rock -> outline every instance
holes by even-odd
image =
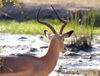
[[[35,56],[37,54],[33,54],[29,51],[25,53],[28,54]]]
[[[66,45],[65,46],[69,49],[70,49],[71,52],[77,52],[81,51],[90,52],[92,50],[89,50],[93,47],[86,42],[83,42],[79,43],[75,42],[77,43]],[[77,41],[78,41],[78,40],[77,39]]]
[[[21,53],[11,53],[13,54],[9,54],[12,55],[21,55]]]
[[[67,55],[69,56],[81,56],[79,54],[71,53],[69,54]],[[64,56],[66,56],[65,54]]]
[[[88,61],[93,61],[91,59]]]
[[[94,58],[90,56],[90,59],[92,59]]]
[[[43,39],[45,37],[41,36],[39,38]]]
[[[16,55],[12,53],[12,54],[9,55]]]
[[[45,38],[42,36],[40,36],[39,39],[42,40]]]
[[[80,50],[76,48],[73,48],[69,50],[72,52],[78,53]]]
[[[79,62],[84,62],[81,60],[79,60]]]
[[[48,46],[41,46],[40,48],[42,49],[43,48],[48,48]]]
[[[26,37],[19,37],[21,38],[17,38],[20,39],[29,39]]]
[[[37,51],[37,49],[36,48],[32,48],[28,51],[33,52]]]
[[[26,37],[21,37],[16,40],[19,40],[23,41],[29,39]]]
[[[25,50],[23,47],[21,50]]]
[[[74,44],[70,44],[70,46],[69,44],[67,48],[76,48],[78,47]]]
[[[3,45],[2,48],[6,48],[7,46],[8,45]]]
[[[83,59],[93,59],[93,57],[91,56],[87,56],[83,57]]]

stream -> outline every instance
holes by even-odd
[[[46,55],[48,44],[49,44],[49,40],[45,37],[41,35],[31,35],[19,34],[21,35],[16,34],[0,33],[0,55],[10,55],[25,54],[30,54],[34,56],[39,56],[39,57],[44,55],[45,53]],[[100,36],[95,36],[94,34],[94,38],[92,42],[92,46],[93,48],[88,52],[84,51],[80,51],[76,53],[68,51],[65,51],[67,52],[63,54],[61,53],[59,54],[59,58],[56,66],[54,70],[55,71],[59,70],[60,66],[61,67],[63,72],[66,73],[66,71],[71,71],[84,70],[88,70],[95,69],[100,70],[100,44],[99,42]],[[65,44],[70,44],[67,42],[65,42]],[[67,39],[65,40],[71,39],[71,37]],[[70,55],[70,54],[74,54],[75,55]],[[50,76],[52,76],[51,74]],[[84,76],[83,74],[82,76]]]

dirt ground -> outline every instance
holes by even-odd
[[[60,3],[56,4],[57,3],[53,4],[55,3],[43,4],[44,3],[38,4],[40,3],[36,4],[34,4],[26,3],[28,4],[20,3],[21,7],[22,8],[14,7],[12,3],[7,3],[4,7],[0,9],[0,18],[3,19],[15,19],[19,21],[23,21],[23,19],[36,19],[36,15],[38,10],[40,6],[42,6],[40,14],[39,18],[40,17],[42,19],[47,19],[45,18],[53,19],[57,18],[54,12],[50,6],[50,5],[54,5],[53,6],[61,18],[67,19],[68,17],[71,18],[70,12],[72,12],[73,16],[74,19],[75,17],[75,12],[77,12],[79,16],[78,18],[82,18],[82,14],[81,11],[89,11],[93,9],[93,8],[96,9],[100,7],[100,6],[98,6],[94,4],[80,4],[70,3],[66,3],[62,4],[64,3],[58,4]]]
[[[18,2],[18,3],[31,4],[65,4],[69,3],[82,4],[99,4],[100,2],[100,0],[51,0],[53,1],[49,0],[14,0]]]

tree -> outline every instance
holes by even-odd
[[[10,2],[11,3],[13,3],[13,5],[18,7],[21,8],[20,4],[18,3],[14,0],[0,0],[0,8],[4,7],[6,4]]]

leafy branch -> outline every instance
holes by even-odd
[[[13,3],[13,5],[18,7],[21,8],[20,4],[13,0],[0,0],[0,8],[4,7],[8,2],[11,3]]]

